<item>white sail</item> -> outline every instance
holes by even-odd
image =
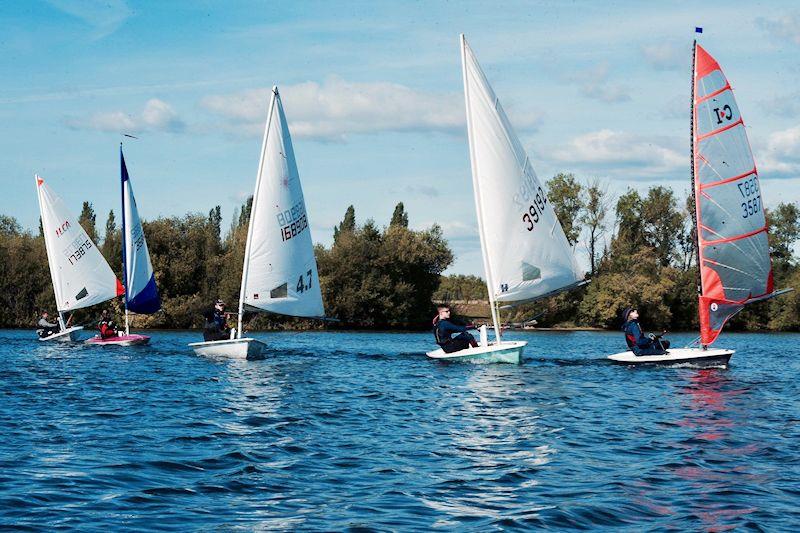
[[[307,213],[289,131],[278,90],[274,87],[270,103],[261,156],[251,211],[243,275],[242,302],[248,307],[280,314],[303,317],[324,317],[324,311]]]
[[[516,302],[536,299],[580,283],[584,279],[572,249],[520,142],[468,44],[462,35],[462,50],[468,129],[471,154],[473,182],[488,288],[493,301]]]
[[[112,270],[98,249],[58,196],[54,194],[42,178],[35,176],[41,213],[42,225],[58,312],[69,311],[97,304],[122,294],[123,289]]]
[[[124,281],[126,293],[126,309],[136,313],[146,314],[153,313],[159,310],[161,306],[152,265],[142,225],[139,217],[131,183],[122,151],[120,150],[122,193],[122,209],[123,213],[122,230]]]

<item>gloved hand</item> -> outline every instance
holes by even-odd
[[[656,340],[657,336],[653,333],[649,333],[648,336],[651,340]]]

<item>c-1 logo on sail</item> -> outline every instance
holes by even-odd
[[[727,104],[720,108],[714,108],[714,112],[717,119],[717,123],[718,125],[723,123],[723,117],[727,121],[731,120],[733,116],[733,112],[731,106]]]

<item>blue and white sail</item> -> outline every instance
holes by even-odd
[[[120,149],[122,200],[122,231],[123,281],[125,289],[125,302],[127,310],[135,313],[146,314],[154,313],[161,308],[161,304],[155,280],[154,273],[142,225],[139,216],[129,176],[121,147]]]

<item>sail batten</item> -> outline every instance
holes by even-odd
[[[288,126],[279,92],[273,87],[251,211],[242,283],[241,302],[243,308],[299,317],[319,318],[324,316],[324,311],[308,217]]]
[[[715,341],[727,321],[749,303],[769,298],[774,292],[773,279],[768,240],[768,226],[764,215],[757,169],[747,137],[743,119],[729,83],[716,60],[695,42],[694,55],[692,117],[692,152],[697,235],[701,289],[699,304],[701,343],[707,346]]]
[[[572,249],[524,149],[510,122],[466,40],[461,37],[468,130],[475,199],[488,289],[492,302],[505,303],[534,300],[580,282],[583,278]]]

